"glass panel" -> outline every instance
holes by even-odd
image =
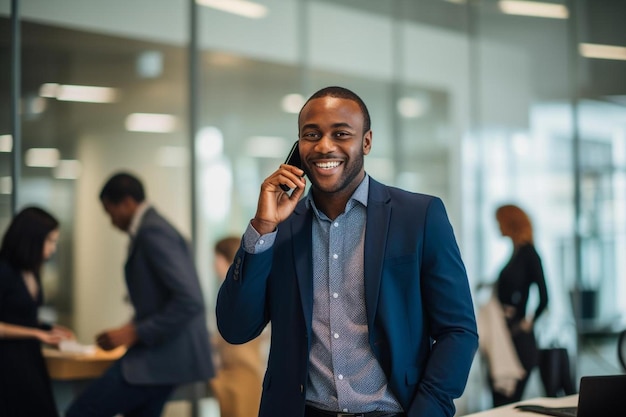
[[[574,196],[572,140],[572,115],[569,104],[567,22],[563,19],[553,19],[503,14],[496,4],[487,3],[475,10],[476,34],[476,54],[472,57],[477,72],[473,74],[478,87],[475,98],[477,130],[467,145],[470,158],[465,161],[474,171],[474,175],[464,176],[469,185],[475,181],[476,194],[467,196],[478,206],[478,221],[472,234],[482,248],[477,272],[485,281],[494,281],[499,271],[510,255],[510,242],[500,237],[494,215],[496,207],[505,203],[517,204],[528,212],[534,225],[535,243],[542,258],[551,297],[549,313],[544,321],[553,320],[557,326],[570,321],[571,311],[568,293],[575,279],[572,252],[573,226],[575,222],[573,207]],[[473,223],[466,216],[468,227]]]
[[[9,224],[12,213],[11,200],[12,186],[11,173],[12,161],[11,110],[11,73],[12,69],[11,48],[11,24],[8,17],[0,17],[0,106],[3,110],[0,114],[0,231],[3,234]]]
[[[623,255],[626,243],[626,221],[624,176],[626,171],[626,132],[625,128],[626,114],[626,107],[614,102],[586,100],[580,103],[581,143],[581,194],[582,274],[581,278],[582,290],[589,291],[591,298],[588,304],[582,304],[583,319],[591,320],[595,327],[600,323],[605,326],[619,323],[620,313],[626,305],[620,294],[624,294],[624,280],[619,278],[626,269]]]
[[[99,189],[114,170],[125,169],[136,173],[144,180],[149,200],[189,237],[190,231],[189,149],[186,128],[187,69],[185,47],[172,42],[156,41],[128,34],[131,28],[141,32],[145,25],[126,21],[126,34],[121,36],[120,19],[114,20],[116,27],[105,29],[102,17],[109,13],[140,22],[145,20],[145,10],[131,8],[125,3],[109,3],[101,10],[85,9],[69,3],[55,3],[54,10],[25,6],[22,27],[22,78],[23,162],[18,206],[39,205],[53,213],[62,222],[58,254],[45,267],[43,275],[47,315],[75,329],[82,343],[93,343],[94,333],[129,320],[130,308],[126,301],[123,270],[128,238],[113,229],[98,200]],[[151,113],[167,115],[161,124],[154,120],[143,126],[130,126],[132,113]],[[169,15],[173,29],[185,19],[183,7]],[[97,20],[98,33],[77,28],[77,24]],[[0,31],[5,34],[9,20],[1,18]],[[0,133],[8,133],[6,124],[1,120]],[[2,57],[7,55],[6,44],[2,43]],[[0,100],[6,103],[7,97],[3,91]],[[1,176],[7,176],[4,161]],[[177,33],[178,38],[185,38],[184,33]],[[0,153],[3,161],[7,154]]]
[[[573,118],[571,107],[568,31],[568,20],[505,14],[501,2],[493,1],[470,4],[472,44],[470,80],[473,129],[468,132],[463,159],[463,211],[467,235],[474,241],[465,245],[469,271],[478,281],[494,283],[513,252],[510,239],[502,238],[494,213],[501,204],[516,204],[527,212],[533,225],[534,242],[542,261],[549,293],[549,307],[536,324],[535,332],[540,348],[555,344],[575,349],[577,341],[569,293],[575,281],[574,227],[575,223],[574,201]],[[532,315],[538,301],[536,288],[532,287],[526,314]],[[524,397],[543,396],[542,387],[530,383]],[[491,407],[491,398],[472,397],[477,408]],[[479,306],[492,293],[490,288],[476,293],[476,301]],[[485,376],[476,375],[473,381],[486,387]]]
[[[414,2],[344,1],[258,1],[268,13],[259,19],[247,18],[208,7],[200,7],[202,57],[202,106],[200,131],[196,140],[198,164],[198,242],[199,254],[211,253],[212,241],[227,233],[240,234],[254,214],[260,184],[284,159],[297,133],[297,115],[303,99],[319,88],[330,85],[341,85],[352,89],[364,99],[370,110],[374,135],[373,149],[366,159],[366,169],[374,177],[389,184],[397,184],[412,190],[437,194],[446,200],[453,222],[460,222],[457,197],[459,168],[461,129],[456,123],[467,119],[466,96],[467,43],[458,30],[432,28],[438,25],[446,27],[465,13],[463,8],[440,1],[426,1],[417,6]],[[423,24],[424,16],[420,11],[429,13],[431,26]],[[295,100],[291,110],[283,109],[288,99]],[[216,196],[224,196],[226,203],[221,204]],[[367,30],[346,30],[346,28],[367,28]],[[216,173],[224,173],[224,181]],[[229,37],[221,36],[226,29]]]

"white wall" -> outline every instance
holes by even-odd
[[[84,135],[78,138],[77,157],[87,169],[77,181],[75,230],[74,279],[74,325],[78,336],[85,343],[92,343],[94,334],[106,328],[124,324],[131,316],[132,310],[125,300],[126,294],[123,269],[128,246],[128,236],[114,228],[99,202],[98,195],[106,179],[116,170],[123,169],[138,173],[144,184],[148,200],[186,236],[190,237],[190,224],[188,167],[170,168],[159,167],[156,161],[159,146],[169,141],[152,136],[128,133],[123,137],[113,137],[109,135]]]

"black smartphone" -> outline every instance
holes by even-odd
[[[301,169],[301,160],[299,152],[299,142],[300,141],[296,140],[291,149],[284,163],[288,165],[291,165]],[[282,184],[279,186],[286,192],[290,190],[289,186]]]

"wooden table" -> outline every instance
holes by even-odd
[[[110,366],[125,353],[126,349],[123,346],[110,351],[105,351],[96,347],[94,354],[86,354],[63,352],[59,350],[50,348],[44,348],[43,353],[50,376],[52,380],[64,381],[88,379],[93,379],[102,375],[106,369]]]
[[[75,397],[94,379],[100,376],[118,359],[125,353],[126,349],[123,346],[108,352],[96,347],[94,353],[84,354],[65,352],[50,348],[43,348],[43,354],[52,382],[53,390],[60,414],[63,415]],[[212,397],[207,381],[182,385],[176,388],[169,400],[185,400],[191,402],[191,417],[199,417],[199,401],[203,398]]]

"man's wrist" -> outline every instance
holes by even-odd
[[[275,231],[277,226],[277,224],[272,222],[270,222],[256,218],[251,219],[251,224],[257,232],[261,235],[267,234]]]

